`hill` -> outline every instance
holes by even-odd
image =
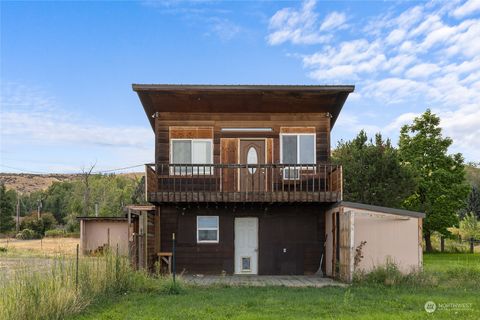
[[[4,183],[7,189],[13,189],[21,193],[30,193],[36,191],[45,190],[51,185],[55,182],[67,181],[77,179],[82,175],[76,174],[43,174],[13,173],[0,173],[0,183]],[[126,176],[133,179],[139,179],[145,174],[142,172],[136,172],[132,173],[122,173],[117,175]]]

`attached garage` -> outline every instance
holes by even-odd
[[[402,272],[406,273],[422,267],[422,219],[426,215],[422,213],[405,210],[342,201],[327,211],[325,220],[326,244],[325,263],[326,275],[332,277],[341,279],[347,282],[351,281],[355,271],[370,271],[377,266],[383,265],[388,261],[394,262]]]

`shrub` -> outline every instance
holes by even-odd
[[[78,232],[67,232],[65,236],[65,237],[72,238],[80,238],[80,233]]]
[[[23,240],[27,240],[36,239],[40,238],[38,233],[30,229],[23,229],[23,230],[19,232],[16,236],[16,239]]]
[[[361,284],[363,283],[368,284],[382,285],[386,286],[407,285],[411,287],[427,287],[436,285],[438,281],[434,275],[420,270],[412,270],[408,273],[402,273],[398,267],[393,261],[387,260],[386,264],[375,267],[371,272],[362,272],[364,271],[355,272],[353,279],[354,283]]]
[[[62,229],[51,229],[53,230],[49,230],[45,231],[45,237],[54,237],[52,238],[65,237],[67,235],[66,231]]]
[[[42,213],[40,219],[38,218],[37,213],[33,213],[25,217],[20,226],[21,229],[30,229],[34,231],[40,235],[44,235],[46,231],[51,229],[55,226],[57,222],[54,217],[51,213]]]

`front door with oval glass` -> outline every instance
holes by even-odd
[[[240,140],[240,163],[248,165],[244,168],[240,169],[240,191],[245,192],[256,192],[265,191],[266,181],[265,183],[266,176],[265,169],[259,165],[265,164],[265,140]]]

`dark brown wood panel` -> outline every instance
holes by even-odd
[[[184,208],[167,205],[161,207],[162,217],[161,231],[162,251],[171,251],[172,241],[172,232],[177,234],[177,271],[192,274],[220,274],[224,271],[231,275],[234,271],[234,217],[259,217],[259,274],[311,274],[316,272],[319,266],[321,254],[323,250],[325,207],[321,205],[301,205],[241,206],[236,207],[231,205],[215,207],[197,206]],[[219,243],[197,244],[196,239],[196,219],[197,215],[212,215],[219,216]]]
[[[226,164],[238,163],[238,139],[234,138],[221,138],[221,152],[220,159],[221,163]],[[234,171],[230,170],[231,171],[222,170],[221,174],[222,178],[222,191],[227,192],[232,192],[236,190],[236,176]]]

